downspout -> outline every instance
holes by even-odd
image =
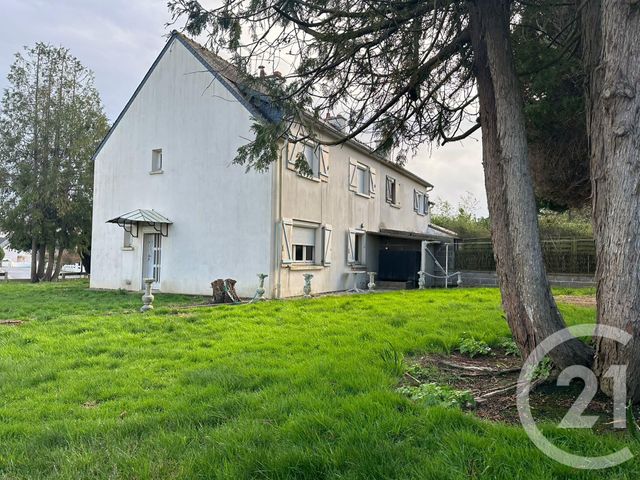
[[[281,154],[276,164],[275,186],[276,204],[274,236],[275,235],[274,243],[273,262],[273,270],[272,275],[273,281],[273,298],[279,299],[281,296],[281,276],[282,271],[281,264],[281,253],[282,249],[281,240],[282,236],[281,232],[282,218],[282,195],[283,173],[283,165],[282,156]],[[288,150],[288,142],[286,140],[283,148],[285,155]]]

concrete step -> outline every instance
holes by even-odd
[[[402,290],[406,289],[406,282],[384,281],[376,281],[376,289],[381,290]]]

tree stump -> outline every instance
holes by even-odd
[[[212,303],[217,304],[225,302],[224,279],[218,279],[210,283],[213,290]]]
[[[225,303],[235,303],[240,301],[235,289],[236,280],[229,278],[224,280],[219,278],[211,283],[213,292],[212,303],[216,304]]]
[[[224,299],[225,303],[235,303],[240,301],[235,289],[236,280],[229,278],[225,280],[226,284],[226,291],[227,295],[225,295]]]

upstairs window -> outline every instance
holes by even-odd
[[[414,210],[420,215],[427,215],[429,211],[429,196],[425,193],[414,190]]]
[[[316,228],[303,227],[299,226],[293,226],[293,239],[292,243],[293,257],[293,262],[308,263],[315,263]]]
[[[376,183],[376,171],[373,167],[360,163],[355,158],[349,158],[349,190],[361,196],[367,197],[371,198],[375,196],[377,188]]]
[[[163,166],[163,158],[162,149],[153,149],[152,152],[152,156],[151,173],[161,173]]]
[[[304,149],[304,156],[311,170],[313,178],[317,178],[320,176],[321,160],[322,151],[318,145],[313,145],[305,144]]]
[[[364,166],[359,164],[357,167],[357,193],[364,195],[369,195],[369,174],[368,169]]]
[[[385,191],[386,198],[386,202],[394,205],[397,204],[397,183],[394,177],[386,176],[386,193]]]

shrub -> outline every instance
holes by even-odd
[[[543,380],[543,381],[549,378],[553,369],[553,363],[549,357],[544,357],[533,370],[530,376],[530,381]]]
[[[415,401],[421,403],[426,406],[442,406],[448,408],[461,408],[475,405],[474,396],[468,390],[456,390],[450,387],[431,383],[426,383],[418,386],[406,386],[398,388],[397,391]]]
[[[481,340],[477,340],[471,337],[467,337],[462,339],[459,345],[458,350],[461,354],[469,356],[471,358],[478,356],[489,355],[491,352],[491,347],[485,342]]]
[[[520,351],[517,345],[513,339],[507,339],[505,340],[499,344],[500,345],[498,346],[504,350],[506,355],[516,356],[520,356]]]

